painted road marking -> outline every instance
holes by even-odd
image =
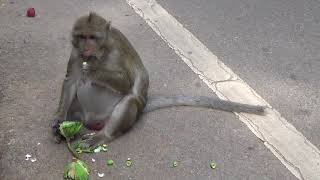
[[[204,45],[191,33],[186,29],[160,5],[154,0],[125,0],[147,23],[181,58],[221,99],[227,99],[239,102],[266,105],[270,107],[266,116],[260,116],[241,113],[236,113],[240,120],[245,123],[254,134],[263,141],[265,145],[297,178],[307,180],[320,180],[320,151],[310,142],[292,125],[283,118],[279,112],[274,109],[247,84],[241,79],[230,69],[225,65]]]

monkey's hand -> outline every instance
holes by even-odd
[[[57,116],[57,117],[54,118],[51,126],[54,140],[56,143],[60,143],[62,139],[62,135],[60,133],[59,128],[60,124],[65,120],[62,118]]]

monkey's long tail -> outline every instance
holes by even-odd
[[[191,96],[178,95],[174,96],[152,96],[148,98],[148,101],[145,108],[143,112],[150,112],[159,109],[171,107],[176,106],[189,106],[209,108],[214,109],[231,112],[242,112],[254,114],[263,115],[265,111],[266,106],[257,106],[253,105],[245,104],[229,101],[222,100],[218,98],[209,97],[203,96]]]

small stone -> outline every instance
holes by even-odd
[[[36,162],[38,160],[35,158],[31,158],[30,161],[32,162]]]
[[[97,161],[93,158],[92,157],[92,162],[96,162]]]
[[[36,144],[38,145],[42,144],[40,143],[40,142]]]

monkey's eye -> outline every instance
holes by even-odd
[[[90,34],[89,39],[95,40],[96,38],[96,36],[92,35],[91,36]]]
[[[86,39],[86,36],[84,35],[79,35],[78,37],[81,39]]]

